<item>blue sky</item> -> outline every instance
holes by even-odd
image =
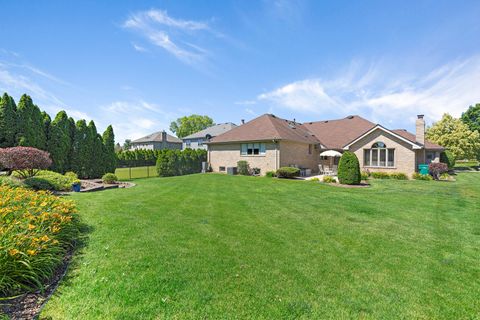
[[[429,122],[438,120],[445,111],[458,117],[469,105],[480,102],[480,1],[291,1],[287,0],[241,1],[51,1],[0,0],[0,90],[9,92],[17,101],[22,93],[28,93],[40,107],[52,114],[63,109],[76,118],[94,119],[100,130],[112,123],[119,142],[166,128],[177,117],[193,113],[209,115],[217,122],[248,120],[267,112],[298,121],[310,121],[339,118],[352,114],[358,114],[391,128],[406,128],[412,130],[416,114],[424,112]]]

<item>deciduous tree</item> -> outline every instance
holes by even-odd
[[[441,120],[433,124],[431,127],[427,128],[426,135],[427,139],[444,147],[450,151],[456,159],[471,159],[475,158],[480,149],[480,133],[476,131],[471,131],[469,127],[459,119],[455,118],[448,114],[444,114]]]
[[[170,126],[170,130],[175,133],[177,137],[182,138],[194,133],[200,131],[209,127],[213,125],[214,123],[212,119],[206,115],[204,116],[193,114],[195,115],[186,116],[179,118],[174,122],[172,122]]]

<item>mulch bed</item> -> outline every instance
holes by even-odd
[[[10,300],[0,301],[0,310],[13,320],[33,319],[38,316],[43,306],[51,296],[66,273],[72,258],[74,249],[71,249],[65,256],[61,265],[56,270],[52,277],[45,286],[44,292],[38,291],[25,294]]]

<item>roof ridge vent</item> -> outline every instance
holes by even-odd
[[[355,117],[352,115],[350,115],[346,118],[348,119],[352,119]]]

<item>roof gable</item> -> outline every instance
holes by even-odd
[[[221,143],[234,142],[255,141],[282,140],[286,140],[314,144],[319,143],[318,139],[301,124],[283,119],[277,117],[271,114],[265,114],[237,127],[236,127],[229,131],[211,139],[209,143]]]
[[[381,130],[411,145],[413,150],[414,149],[420,149],[423,147],[418,144],[405,138],[397,133],[385,128],[378,124],[363,134],[351,141],[343,147],[344,150],[348,150],[351,145],[352,145],[366,136],[377,130]]]

